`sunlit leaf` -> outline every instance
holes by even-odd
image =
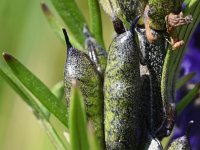
[[[56,98],[54,94],[50,91],[46,85],[45,85],[34,75],[23,65],[16,59],[11,55],[6,53],[3,54],[4,58],[14,74],[21,82],[37,99],[53,114],[66,126],[67,126],[67,107]]]
[[[87,131],[86,119],[86,115],[83,100],[83,98],[75,80],[74,80],[72,84],[73,84],[72,88],[70,104],[69,119],[69,127],[70,133],[71,149],[74,150],[89,150],[88,136]]]

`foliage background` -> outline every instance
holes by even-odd
[[[14,0],[10,1],[4,0],[0,0],[0,52],[6,51],[14,55],[45,83],[48,87],[52,87],[55,84],[63,79],[63,68],[65,60],[65,45],[61,42],[60,42],[47,22],[40,7],[40,0]],[[36,119],[26,105],[4,80],[0,77],[0,146],[0,150],[45,150],[43,149],[53,150],[54,148],[50,141]],[[113,33],[112,26],[109,18],[102,11],[103,27],[105,42],[107,49],[112,39]],[[88,13],[87,0],[76,0],[79,6],[84,14],[87,21],[89,22],[88,17]],[[48,0],[44,1],[49,4]]]
[[[14,55],[45,83],[48,87],[52,87],[55,84],[63,79],[63,68],[65,60],[65,45],[61,42],[59,40],[50,27],[40,7],[40,0],[14,0],[10,1],[4,0],[0,0],[0,52],[6,51]],[[2,78],[0,78],[0,149],[3,150],[45,150],[43,149],[53,150],[54,148],[50,141],[41,127],[39,123],[25,103],[20,98]],[[112,28],[109,17],[102,12],[105,41],[107,48],[112,39]],[[87,16],[88,12],[86,0],[76,0],[79,6],[83,12],[87,21],[89,21]]]

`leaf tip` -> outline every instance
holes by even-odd
[[[77,80],[76,79],[72,79],[72,87],[75,88],[78,86]]]
[[[49,13],[50,12],[48,7],[42,0],[40,4],[41,4],[41,7],[44,13]]]
[[[13,58],[12,55],[9,54],[5,52],[2,53],[2,54],[4,58],[6,61],[10,61],[14,59]]]

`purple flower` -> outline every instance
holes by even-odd
[[[191,39],[186,53],[183,60],[181,67],[181,71],[180,76],[182,76],[186,75],[191,72],[196,72],[196,76],[177,92],[176,102],[179,102],[188,92],[194,84],[200,81],[200,40],[199,42],[200,36],[200,24],[199,24],[196,29]],[[177,117],[176,124],[177,128],[173,136],[174,139],[183,135],[184,135],[187,128],[187,125],[190,120],[194,120],[194,124],[191,130],[190,139],[192,150],[199,150],[200,148],[200,95],[198,96],[197,96],[193,103],[187,106],[187,108]]]

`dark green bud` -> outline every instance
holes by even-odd
[[[159,38],[158,38],[152,43],[151,43],[147,40],[145,28],[139,27],[136,30],[138,35],[138,39],[140,47],[141,52],[141,56],[140,60],[141,64],[146,65],[149,71],[150,77],[151,94],[150,94],[149,98],[151,102],[151,132],[155,134],[157,138],[161,139],[166,136],[169,136],[174,125],[175,119],[174,117],[175,115],[171,106],[167,102],[162,99],[161,90],[161,85],[162,71],[166,54],[167,50],[167,44],[165,38],[165,33],[152,30]]]
[[[103,127],[103,100],[102,81],[99,73],[94,62],[92,61],[91,60],[87,54],[76,49],[72,47],[72,46],[69,41],[67,34],[65,30],[64,31],[63,29],[66,40],[67,46],[67,57],[65,65],[64,73],[65,87],[65,92],[67,101],[69,104],[71,89],[71,83],[74,78],[78,81],[85,103],[87,118],[90,121],[94,124],[95,132],[100,144],[103,145],[104,138]]]
[[[138,49],[134,34],[134,26],[132,26],[131,30],[124,33],[114,38],[113,42],[111,43],[107,61],[107,65],[105,73],[104,90],[104,96],[105,100],[104,104],[105,124],[105,137],[106,145],[107,149],[112,150],[116,149],[125,150],[137,149],[141,145],[142,133],[143,129],[140,122],[143,121],[140,117],[141,103],[139,98],[140,84],[139,58]]]
[[[165,30],[166,28],[166,16],[170,14],[170,13],[175,14],[179,14],[182,10],[182,0],[149,0],[149,11],[148,9],[149,24],[152,29],[159,30]],[[183,20],[185,18],[182,18],[182,22]],[[178,21],[177,19],[177,23],[178,25]]]
[[[151,82],[148,68],[147,67],[147,66],[140,65],[140,92],[138,93],[142,93],[139,96],[140,101],[139,110],[138,108],[139,112],[140,112],[138,117],[140,118],[139,125],[141,128],[142,126],[141,137],[141,143],[145,143],[140,145],[139,149],[147,149],[147,147],[149,147],[151,140],[150,136],[147,134],[151,132],[151,107],[152,103],[151,98],[152,100],[151,93]]]
[[[149,24],[152,29],[159,30],[164,30],[166,29],[166,25],[165,18],[168,14],[173,13],[175,11],[176,5],[175,0],[149,0],[149,7],[148,14],[149,20]]]

